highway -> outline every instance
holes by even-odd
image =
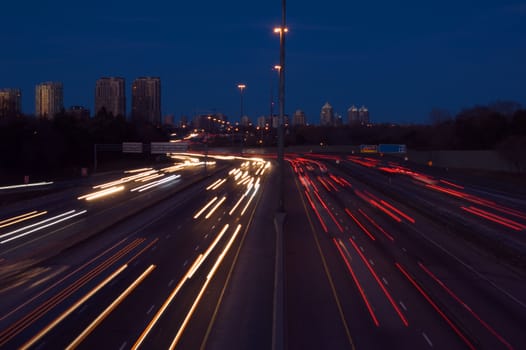
[[[207,316],[208,307],[215,308],[236,252],[247,233],[265,182],[265,172],[269,174],[270,162],[244,160],[230,163],[226,166],[209,166],[209,175],[153,206],[141,208],[133,215],[111,224],[101,232],[71,246],[31,267],[4,285],[1,321],[0,346],[12,348],[92,348],[98,346],[109,348],[196,348],[205,339],[214,320]],[[137,206],[136,197],[145,202],[155,195],[144,198],[132,193],[124,198],[108,196],[104,201],[87,207],[86,217],[63,225],[67,220],[55,224],[58,228],[48,231],[43,227],[41,236],[68,239],[71,231],[83,230],[93,217],[111,220],[103,212],[117,207],[110,215],[118,216],[121,211],[130,211],[129,205]],[[18,252],[38,243],[34,236],[31,243],[24,240],[36,231],[4,244],[18,241],[17,245],[5,247],[2,264],[11,267],[16,258],[24,255]],[[15,237],[23,232],[28,232],[54,221],[32,223],[37,217],[12,224],[5,237]],[[177,169],[182,179],[197,175]],[[126,189],[132,191],[138,184],[125,182]],[[116,184],[112,181],[103,187],[113,188]],[[81,194],[75,200],[85,200]]]
[[[449,179],[433,177],[432,170],[426,173],[417,172],[398,162],[385,160],[380,157],[295,155],[288,157],[292,167],[286,188],[297,198],[290,200],[287,211],[291,214],[286,225],[286,258],[288,336],[287,347],[292,349],[309,348],[427,348],[516,349],[524,347],[526,340],[522,325],[526,322],[526,289],[524,269],[524,234],[526,230],[525,199],[513,196],[505,197],[488,189],[481,196],[481,191]]]
[[[199,155],[179,155],[174,165],[157,169],[130,169],[118,174],[108,174],[44,197],[7,206],[0,217],[0,347],[30,349],[140,349],[272,349],[342,349],[409,348],[428,349],[522,349],[526,344],[526,270],[526,199],[519,193],[506,193],[491,186],[471,185],[463,177],[409,164],[398,158],[360,155],[287,154],[284,198],[286,217],[283,229],[283,272],[277,264],[274,218],[278,198],[276,165],[273,159],[217,156],[211,153],[206,169]],[[283,287],[283,304],[276,302],[276,288]],[[276,335],[278,321],[283,319],[283,329]]]

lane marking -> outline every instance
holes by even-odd
[[[388,282],[385,277],[382,277],[382,281],[387,285],[389,285]]]
[[[324,255],[323,254],[318,238],[306,205],[304,198],[300,194],[300,198],[310,226],[312,235],[314,238],[321,261],[333,295],[340,317],[342,323],[345,330],[346,336],[352,350],[356,349],[344,312],[337,292]],[[298,192],[301,192],[296,177],[295,182]]]
[[[424,338],[431,348],[432,346],[433,348],[433,345],[431,341],[427,335],[423,332],[422,333],[422,334]]]
[[[407,311],[408,310],[404,303],[401,301],[399,301],[399,303],[404,310]]]

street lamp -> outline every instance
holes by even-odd
[[[284,120],[285,96],[285,36],[284,34],[288,32],[288,28],[286,26],[286,0],[282,0],[282,22],[280,27],[274,28],[274,32],[280,35],[280,53],[279,76],[279,108],[278,131],[278,154],[277,154],[279,170],[279,195],[278,212],[284,212],[284,136],[284,126],[283,128]]]
[[[271,69],[270,88],[270,111],[269,120],[272,124],[272,122],[274,111],[274,98],[273,94],[274,78],[273,72],[276,71],[278,72],[278,76],[281,69],[281,67],[280,65],[276,65]]]
[[[246,87],[246,85],[244,84],[238,84],[237,87],[239,88],[240,92],[240,106],[241,114],[240,118],[244,117],[243,116],[243,92]]]
[[[246,87],[246,85],[244,84],[238,84],[237,87],[239,88],[240,92],[240,109],[241,113],[240,118],[240,122],[242,121],[244,113],[243,108],[243,92]],[[242,148],[243,147],[243,140],[242,138],[240,143]],[[237,127],[236,129],[236,133],[238,131]],[[242,149],[241,148],[241,154],[242,153]]]

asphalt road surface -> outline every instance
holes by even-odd
[[[202,163],[187,155],[172,167],[160,169],[136,169],[81,184],[41,198],[3,208],[0,218],[0,348],[209,349],[520,349],[526,347],[526,236],[526,199],[519,193],[508,193],[493,186],[472,185],[464,178],[429,168],[416,168],[395,159],[354,155],[288,154],[285,173],[285,218],[282,236],[276,234],[275,217],[278,199],[276,166],[273,160],[222,157],[205,169]]]

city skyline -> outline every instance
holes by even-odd
[[[526,105],[523,83],[526,79],[526,47],[522,44],[526,35],[525,7],[521,1],[489,1],[479,3],[444,1],[440,3],[420,4],[407,1],[402,3],[352,4],[330,1],[321,7],[292,0],[288,2],[288,17],[285,112],[291,116],[297,108],[304,110],[308,123],[318,123],[319,107],[329,100],[337,113],[345,116],[347,108],[354,103],[369,106],[374,122],[427,123],[433,107],[443,108],[453,114],[475,105],[485,105],[498,100],[512,100]],[[146,7],[135,1],[106,4],[96,1],[81,6],[58,1],[39,8],[12,2],[5,4],[0,18],[7,28],[6,49],[0,60],[1,87],[13,87],[22,89],[22,112],[33,111],[30,92],[39,81],[54,80],[64,82],[64,105],[80,105],[93,108],[93,83],[102,76],[122,76],[128,82],[138,76],[159,76],[163,79],[162,115],[191,116],[200,112],[216,110],[230,116],[239,115],[239,82],[247,85],[243,101],[246,114],[254,118],[268,114],[271,90],[277,105],[277,74],[272,68],[278,63],[279,39],[271,29],[280,22],[279,4],[271,5],[266,2],[247,3],[239,2],[172,5],[154,1]],[[131,96],[130,86],[126,86],[126,95]],[[85,16],[75,16],[80,10]],[[194,25],[207,22],[214,25]]]
[[[162,113],[160,97],[161,93],[160,77],[138,77],[133,80],[131,87],[131,99],[126,99],[126,87],[125,78],[119,77],[100,77],[95,83],[94,103],[94,112],[90,113],[89,107],[83,105],[67,104],[63,103],[64,88],[62,82],[50,81],[40,83],[35,86],[34,106],[35,114],[21,110],[21,88],[0,88],[0,96],[2,104],[2,109],[13,114],[20,114],[30,116],[51,118],[62,110],[69,114],[82,115],[82,118],[93,117],[103,110],[114,116],[122,116],[130,120],[143,120],[156,124],[156,120],[161,124],[165,123],[165,118],[171,119],[171,123],[188,119],[188,114],[177,117],[172,114],[166,114]],[[326,125],[336,126],[358,122],[366,125],[369,121],[369,110],[363,106],[359,109],[353,104],[347,111],[347,119],[343,119],[342,115],[333,111],[332,107],[327,101],[322,108],[322,113],[327,104],[331,110],[330,122],[324,123],[322,118],[319,123],[314,120],[308,123],[306,114],[301,108],[296,110],[290,118],[287,112],[285,117],[289,119],[293,125]],[[244,114],[241,118],[234,116],[228,116],[221,112],[214,109],[205,113],[196,111],[191,117],[195,118],[203,115],[212,114],[223,117],[227,117],[242,124],[259,124],[258,120],[262,118],[269,120],[269,124],[275,125],[277,114],[254,116]],[[42,108],[42,91],[46,92],[46,96],[53,92],[53,101],[49,101],[53,106],[53,113],[39,112]],[[351,116],[351,110],[356,109],[356,116]],[[129,110],[126,105],[131,100]],[[51,109],[47,105],[46,110]],[[340,119],[338,124],[336,117]]]

